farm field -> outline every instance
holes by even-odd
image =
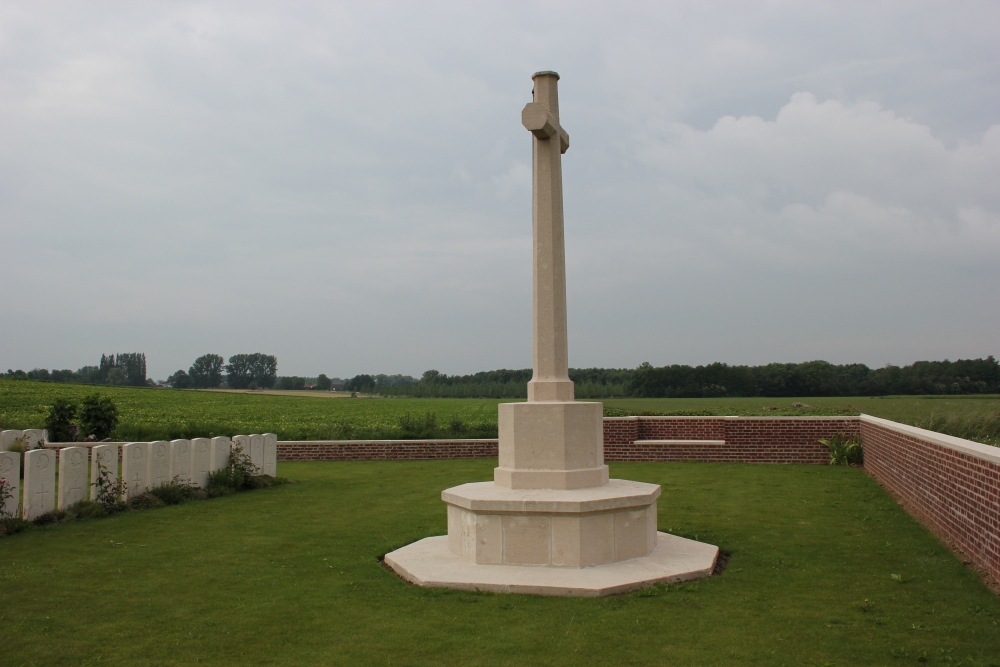
[[[415,437],[496,437],[498,399],[402,398],[348,398],[332,400],[326,397],[235,392],[155,389],[62,384],[2,379],[0,383],[0,428],[41,428],[48,408],[57,397],[80,401],[88,393],[98,392],[113,399],[119,408],[121,421],[112,438],[122,440],[145,440],[275,431],[281,439],[363,439]],[[607,414],[820,415],[869,414],[991,444],[1000,444],[1000,396],[953,396],[778,398],[646,399],[604,399]],[[791,408],[794,402],[809,404],[806,408]]]
[[[421,589],[406,584],[380,565],[379,556],[410,542],[446,531],[446,511],[439,494],[447,486],[491,477],[495,460],[412,462],[280,463],[278,473],[298,483],[202,502],[37,528],[0,540],[1,663],[5,665],[477,665],[1000,665],[1000,600],[861,470],[834,466],[756,466],[733,464],[612,464],[612,476],[660,484],[659,529],[717,544],[731,557],[722,576],[601,599],[546,598]]]

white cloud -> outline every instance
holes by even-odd
[[[574,365],[789,360],[813,357],[874,363],[995,353],[1000,244],[1000,49],[991,28],[1000,17],[996,4],[765,5],[632,3],[628,12],[605,4],[491,3],[105,4],[6,4],[0,8],[0,236],[6,257],[31,257],[30,269],[6,274],[0,288],[0,319],[36,325],[3,336],[0,367],[79,366],[116,347],[146,351],[154,374],[164,375],[210,350],[225,354],[258,349],[279,355],[284,373],[459,372],[530,363],[530,138],[518,118],[537,68],[561,70],[562,120],[574,141],[564,160],[572,354]]]

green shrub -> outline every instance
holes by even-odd
[[[118,511],[126,507],[122,500],[126,495],[127,483],[122,479],[113,475],[110,470],[97,460],[99,469],[96,481],[91,484],[97,488],[96,499],[108,512]]]
[[[80,413],[80,425],[84,436],[92,435],[98,440],[103,440],[109,437],[111,433],[117,425],[119,420],[117,407],[111,399],[96,393],[84,397]]]
[[[860,440],[857,435],[850,436],[843,434],[834,434],[829,440],[821,439],[818,441],[830,449],[830,465],[859,465],[863,464],[863,448]]]
[[[183,503],[192,498],[192,487],[186,484],[182,484],[175,480],[151,489],[147,492],[156,497],[165,505],[175,505]]]
[[[131,498],[128,502],[129,508],[137,510],[150,509],[164,506],[165,504],[162,500],[152,493],[144,493]]]
[[[28,449],[28,443],[27,439],[22,437],[14,440],[7,448],[7,451],[15,452],[23,455]]]
[[[0,536],[11,535],[21,532],[31,527],[34,524],[19,517],[7,517],[3,518],[0,518]]]
[[[451,435],[458,437],[464,436],[468,430],[466,425],[459,417],[455,416],[450,419],[449,426],[449,431]]]
[[[228,467],[214,471],[209,474],[209,480],[206,490],[210,495],[225,495],[230,492],[236,492],[261,488],[266,485],[260,481],[261,476],[257,475],[258,470],[250,458],[240,447],[235,447],[231,453]]]
[[[435,437],[437,428],[437,415],[433,412],[428,412],[421,418],[415,417],[410,413],[407,412],[399,417],[399,427],[406,438],[413,438],[418,439]]]
[[[70,519],[69,513],[65,510],[61,509],[55,509],[39,516],[34,519],[33,523],[39,526],[59,523],[63,523]]]
[[[16,503],[15,505],[15,509],[8,513],[2,508],[5,508],[8,500],[14,499],[13,487],[13,483],[6,478],[0,478],[0,519],[13,518],[16,514]]]
[[[55,400],[49,411],[44,424],[51,442],[69,442],[75,440],[75,426],[73,422],[79,407],[74,403],[68,400],[60,398]]]
[[[104,504],[99,502],[87,500],[81,500],[66,508],[67,520],[94,518],[106,516],[110,513]]]

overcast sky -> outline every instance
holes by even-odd
[[[225,3],[31,2],[0,3],[0,368],[78,368],[112,352],[145,351],[151,377],[163,378],[203,354],[268,353],[278,356],[280,375],[459,372],[531,365],[531,135],[519,124],[535,70],[559,71],[562,123],[572,138],[564,162],[570,356],[573,367],[826,360],[880,365],[1000,353],[1000,2],[799,3],[237,2]]]

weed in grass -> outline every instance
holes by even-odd
[[[830,459],[829,463],[832,465],[863,465],[863,448],[859,437],[851,435],[841,434],[833,434],[829,439],[820,439],[819,442],[828,447],[830,454]]]

